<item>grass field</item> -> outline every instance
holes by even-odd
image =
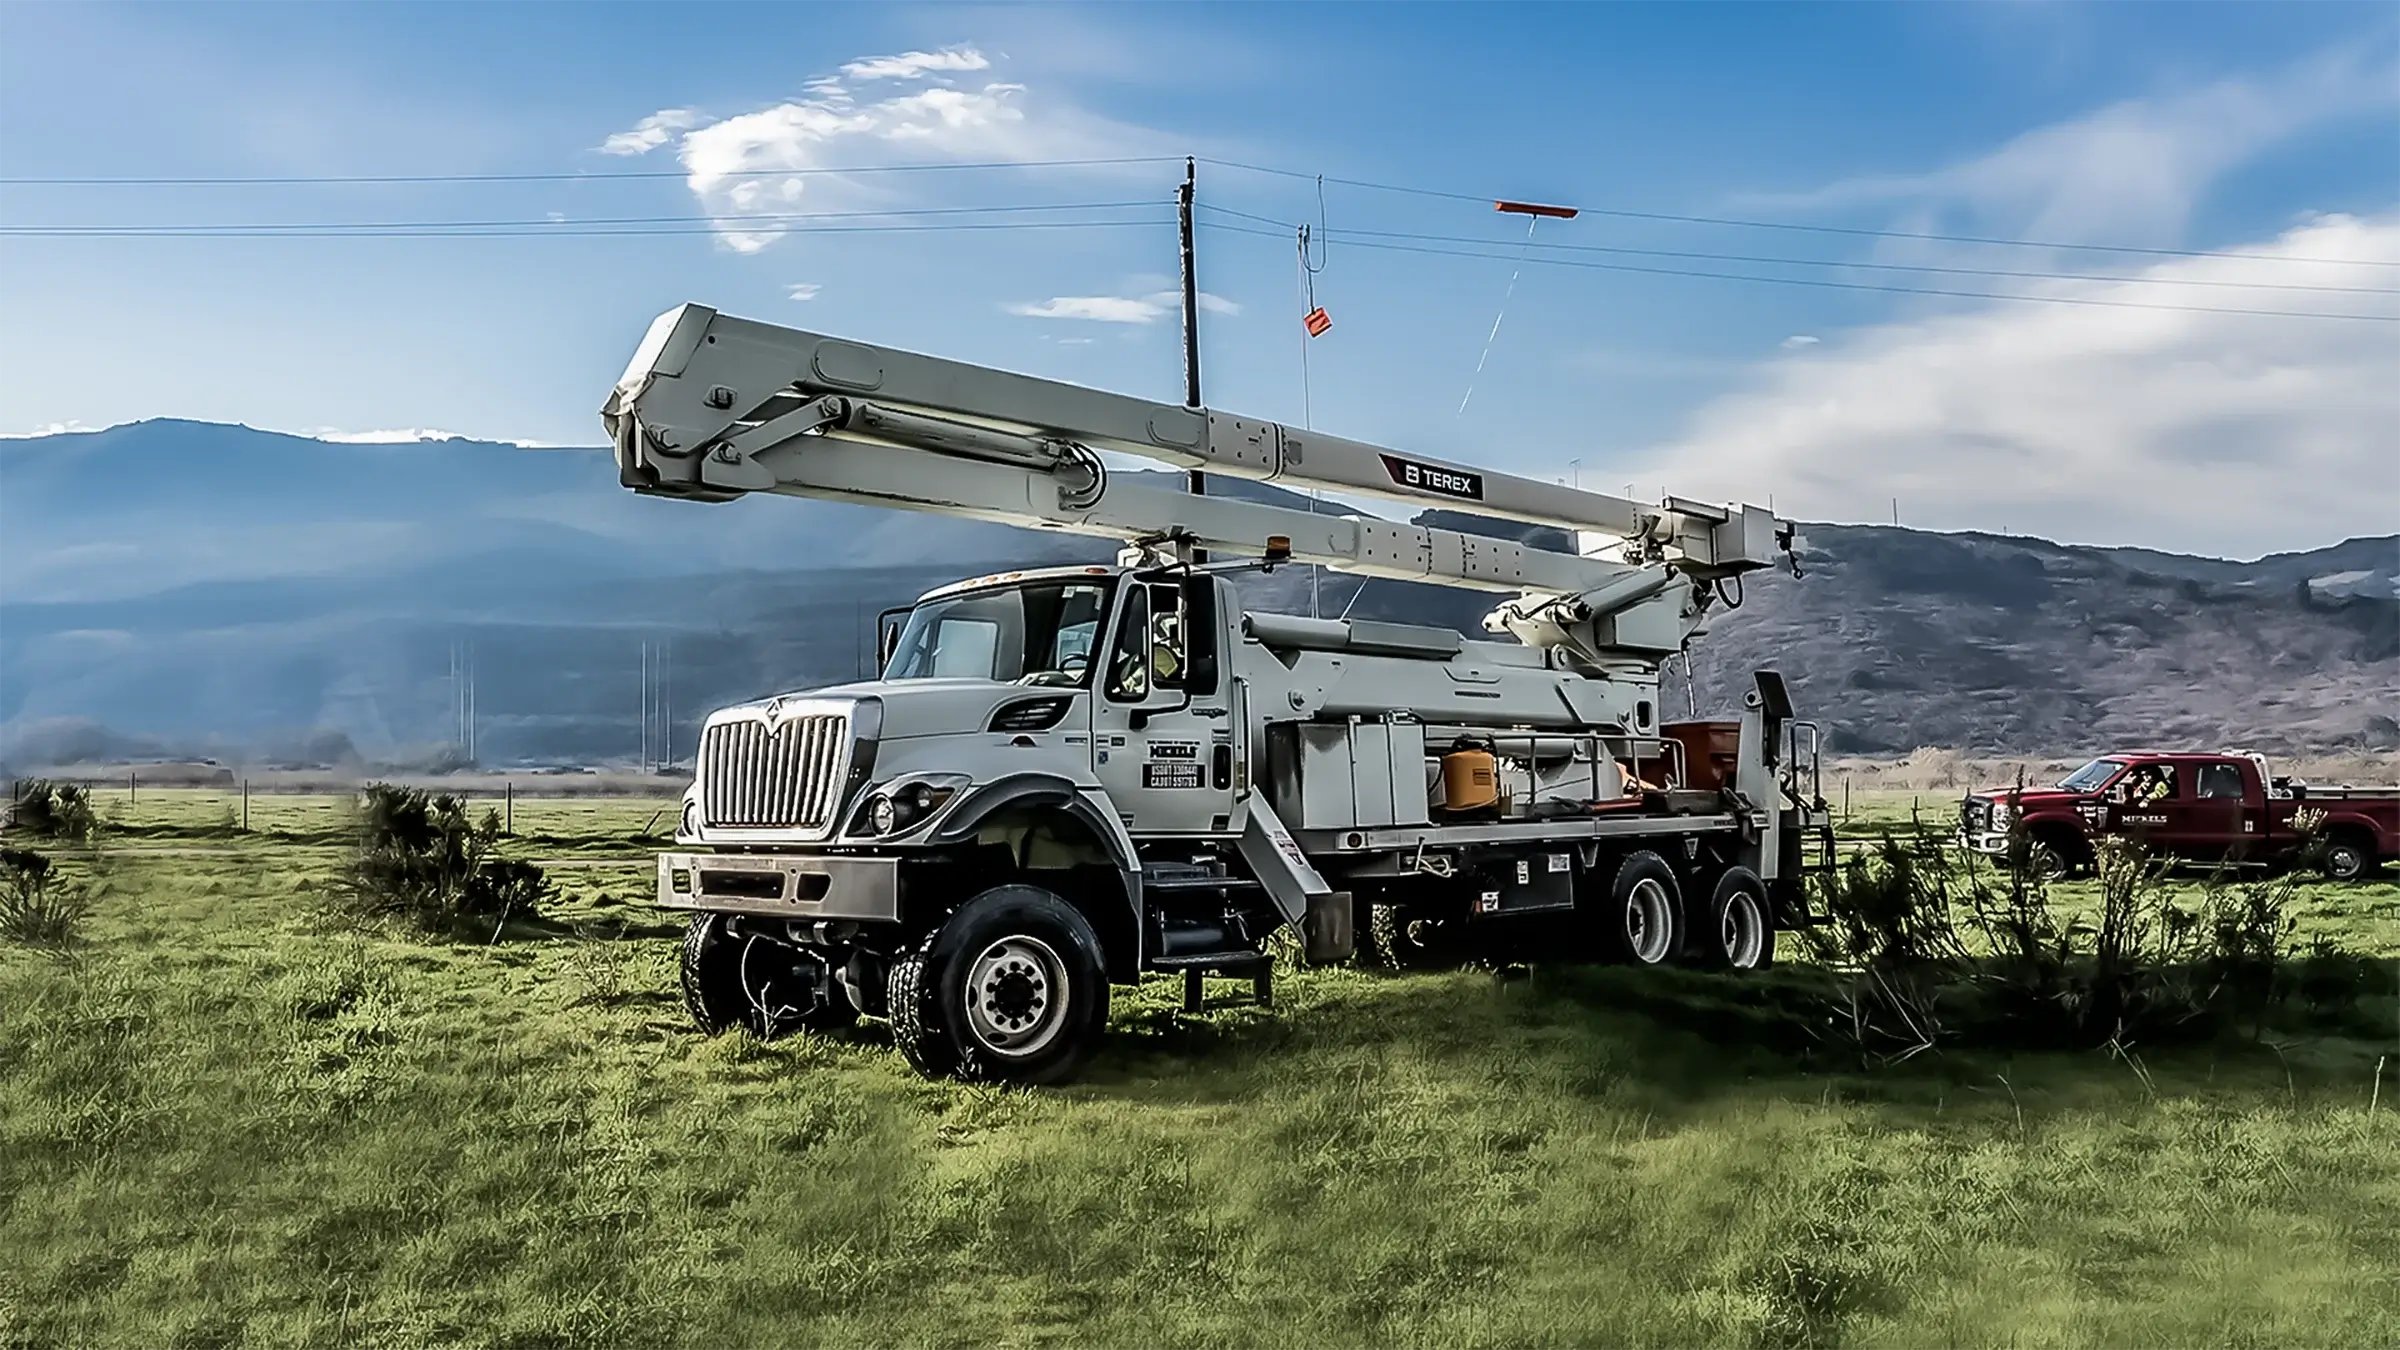
[[[96,793],[115,825],[105,897],[72,959],[0,947],[0,1346],[467,1345],[2359,1345],[2400,1344],[2400,1060],[2388,1042],[2320,1040],[2147,1052],[2004,1058],[1948,1053],[1870,1074],[1770,1050],[1739,1032],[1752,986],[1678,973],[1538,969],[1528,978],[1295,971],[1278,982],[1279,1006],[1182,1015],[1166,982],[1121,996],[1111,1044],[1077,1087],[1029,1093],[915,1081],[871,1024],[842,1037],[759,1044],[694,1035],[671,994],[675,930],[647,908],[650,802],[516,802],[517,853],[559,862],[562,933],[462,946],[344,932],[317,903],[342,856],[338,802],[260,797],[242,835],[220,796]],[[2400,883],[2306,890],[2302,931],[2400,955]],[[1905,794],[1861,804],[1861,821],[1906,815]]]

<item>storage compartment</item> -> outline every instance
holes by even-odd
[[[1739,763],[1741,722],[1737,721],[1686,721],[1661,726],[1661,735],[1680,744],[1685,768],[1683,781],[1675,786],[1695,791],[1713,792],[1734,786]]]
[[[1359,721],[1344,723],[1303,723],[1291,728],[1298,761],[1297,810],[1286,816],[1289,827],[1310,830],[1428,824],[1429,818],[1423,728],[1413,721]]]

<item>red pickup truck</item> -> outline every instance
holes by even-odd
[[[2007,854],[2012,830],[2023,829],[2036,865],[2056,876],[2088,868],[2096,840],[2105,836],[2136,836],[2157,852],[2188,860],[2288,867],[2299,859],[2308,843],[2293,820],[2302,809],[2321,813],[2319,866],[2333,879],[2358,880],[2400,854],[2400,788],[2318,787],[2272,776],[2262,755],[2134,752],[2096,758],[2053,787],[1985,790],[1968,795],[1961,807],[1961,842],[1995,858]]]

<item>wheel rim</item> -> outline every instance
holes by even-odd
[[[2353,847],[2346,845],[2336,845],[2328,852],[2326,867],[2328,874],[2336,879],[2347,880],[2357,875],[2363,868],[2363,856]]]
[[[1625,917],[1627,947],[1634,959],[1641,964],[1657,964],[1665,959],[1673,937],[1671,908],[1664,888],[1656,879],[1644,878],[1634,884],[1627,897]]]
[[[1721,939],[1727,960],[1734,968],[1749,969],[1759,964],[1763,950],[1765,930],[1764,917],[1754,896],[1744,890],[1730,897],[1723,913]]]
[[[1017,1059],[1037,1053],[1057,1037],[1064,1026],[1070,1001],[1065,963],[1048,943],[1028,935],[1013,935],[990,944],[970,965],[963,995],[969,1030],[978,1042],[997,1055]]]

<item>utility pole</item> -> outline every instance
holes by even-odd
[[[1202,407],[1198,329],[1198,295],[1194,246],[1194,199],[1196,183],[1196,160],[1187,156],[1186,177],[1178,192],[1178,210],[1185,389],[1185,406],[1196,411]],[[1195,496],[1206,496],[1205,475],[1200,469],[1192,469],[1187,472],[1187,490]],[[1191,554],[1195,562],[1206,562],[1206,550],[1194,549]]]
[[[641,665],[639,703],[640,710],[639,717],[640,750],[637,757],[642,769],[647,770],[650,756],[649,645],[646,641],[641,644]]]

